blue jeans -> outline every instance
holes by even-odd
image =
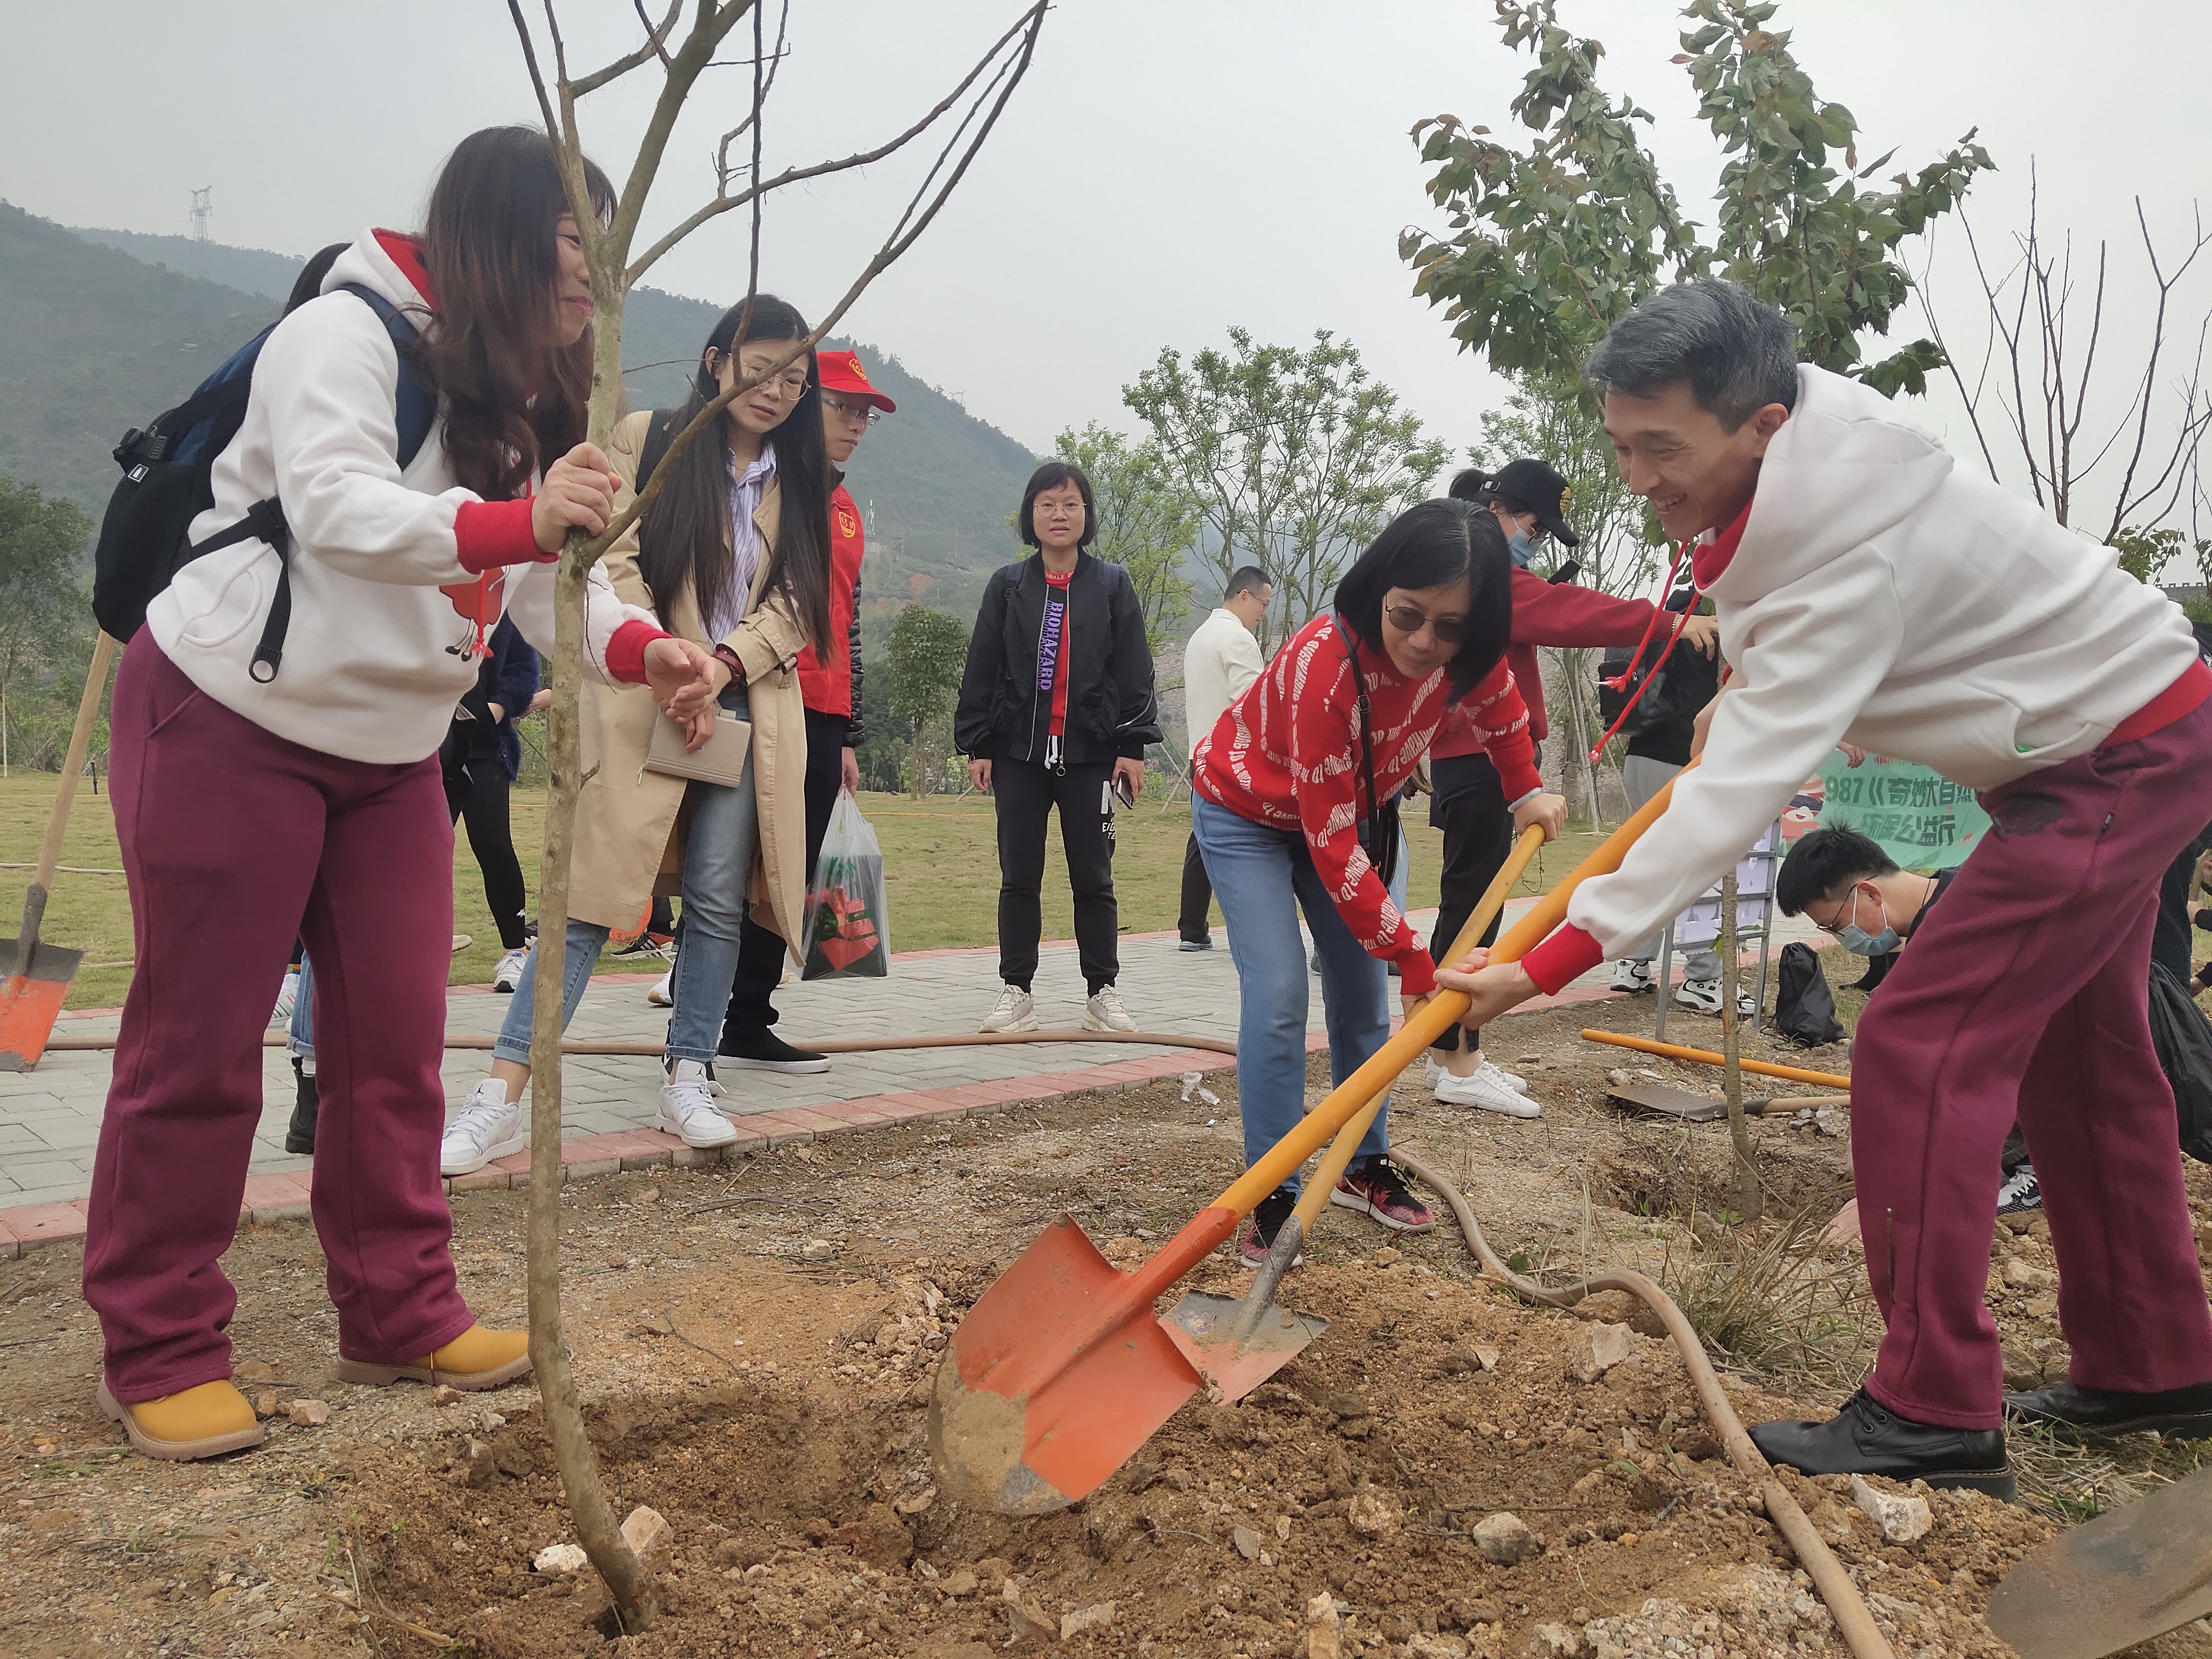
[[[713,1062],[737,967],[746,906],[745,890],[758,841],[756,771],[749,751],[738,787],[725,787],[692,781],[686,785],[687,822],[682,892],[684,926],[672,982],[673,1007],[665,1049],[668,1059]],[[609,933],[607,927],[569,921],[563,982],[562,1028],[566,1030]],[[534,950],[495,1047],[496,1055],[526,1064],[534,1000]],[[732,685],[720,696],[720,708],[744,719],[749,708],[744,688]]]
[[[1200,797],[1194,804],[1193,825],[1206,871],[1223,914],[1241,990],[1237,1069],[1248,1168],[1296,1127],[1305,1113],[1306,1025],[1310,994],[1306,959],[1297,927],[1302,908],[1319,955],[1333,1082],[1340,1084],[1384,1045],[1390,1033],[1388,966],[1359,946],[1329,898],[1302,836],[1255,823]],[[1362,1162],[1388,1151],[1387,1101],[1355,1157]],[[1295,1191],[1299,1178],[1295,1175],[1285,1184]]]
[[[315,1054],[313,1030],[313,984],[311,958],[302,952],[294,1008],[289,1018],[287,1048],[291,1055],[312,1061]]]

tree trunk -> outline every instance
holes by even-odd
[[[910,786],[910,799],[918,801],[922,799],[926,792],[926,747],[923,720],[914,720]]]
[[[1586,653],[1577,649],[1571,656],[1572,670],[1563,678],[1569,693],[1571,723],[1578,757],[1582,757],[1589,793],[1589,812],[1593,833],[1603,833],[1599,793],[1599,779],[1595,763],[1589,758],[1592,746],[1586,738],[1582,696],[1582,679]],[[1562,777],[1565,777],[1567,769],[1562,768]],[[1569,660],[1563,653],[1563,661]]]
[[[1739,1024],[1736,1005],[1740,969],[1737,940],[1737,883],[1733,866],[1723,878],[1721,931],[1718,944],[1720,956],[1724,1090],[1728,1120],[1736,1165],[1739,1225],[1758,1219],[1763,1206],[1760,1182],[1743,1104]]]
[[[587,554],[588,538],[572,533],[556,575],[556,634],[547,744],[549,791],[539,896],[532,1041],[532,1158],[526,1236],[531,1355],[560,1479],[581,1545],[605,1584],[624,1631],[641,1631],[659,1615],[653,1577],[621,1534],[589,1442],[563,1329],[559,1267],[562,1182],[562,1018],[571,860],[580,784],[580,683],[585,639],[586,590],[597,553]],[[590,438],[603,447],[611,423],[611,401],[595,395],[601,386],[620,381],[620,313],[595,317],[594,390]],[[600,294],[620,295],[618,282],[599,283]]]

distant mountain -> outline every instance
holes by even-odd
[[[183,399],[210,371],[273,318],[305,258],[135,232],[67,228],[0,202],[0,468],[67,496],[98,518],[117,476],[108,453],[125,428]],[[971,610],[987,573],[1021,551],[1008,522],[1035,459],[1025,446],[974,416],[874,346],[858,345],[872,380],[900,406],[874,427],[856,454],[847,483],[869,521],[871,550],[863,583],[877,602],[912,596],[957,612]],[[698,353],[722,308],[704,301],[643,288],[632,294],[625,324],[626,383],[635,406],[665,406],[682,398]]]

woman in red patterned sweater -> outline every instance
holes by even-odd
[[[1459,501],[1441,500],[1411,507],[1387,527],[1340,582],[1334,607],[1297,631],[1200,744],[1194,756],[1194,831],[1225,921],[1241,987],[1237,1073],[1248,1165],[1291,1130],[1304,1113],[1308,981],[1297,915],[1303,908],[1319,958],[1334,1079],[1340,1084],[1389,1036],[1387,963],[1397,963],[1407,1009],[1433,990],[1435,963],[1387,891],[1400,846],[1395,799],[1453,707],[1468,714],[1505,783],[1517,830],[1536,823],[1554,836],[1565,823],[1565,800],[1541,791],[1524,703],[1504,657],[1511,627],[1510,559],[1493,516]],[[1395,1230],[1426,1228],[1433,1219],[1388,1158],[1387,1109],[1377,1118],[1331,1201],[1364,1211]],[[1256,1264],[1296,1203],[1296,1188],[1286,1185],[1257,1206],[1241,1254]]]

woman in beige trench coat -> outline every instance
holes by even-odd
[[[647,757],[659,711],[586,690],[583,749],[586,781],[579,798],[563,983],[564,1030],[611,929],[635,926],[656,891],[683,896],[685,940],[678,962],[658,1125],[696,1147],[727,1145],[737,1132],[714,1104],[713,1061],[749,903],[765,907],[759,918],[789,939],[801,925],[805,884],[803,787],[807,742],[796,659],[828,626],[828,464],[811,350],[731,401],[721,418],[722,441],[705,434],[678,457],[653,502],[605,556],[607,575],[623,600],[651,609],[666,630],[715,653],[720,711],[751,725],[738,781],[731,787],[653,770]],[[732,307],[709,337],[690,401],[673,413],[631,415],[615,429],[607,453],[623,484],[618,508],[675,432],[736,380],[761,378],[809,331],[795,310],[769,295],[756,296],[742,341],[734,338],[745,307]],[[534,1007],[534,969],[528,965],[495,1047],[495,1064],[448,1127],[441,1151],[444,1174],[465,1174],[529,1144],[523,1097]]]

